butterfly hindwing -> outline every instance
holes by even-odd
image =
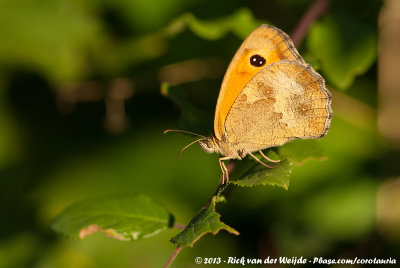
[[[328,130],[332,112],[330,107],[331,95],[325,87],[324,79],[308,65],[293,61],[283,60],[270,65],[259,71],[242,90],[229,111],[224,124],[228,141],[233,145],[245,148],[249,151],[253,151],[281,145],[290,140],[297,138],[320,138],[325,135]]]

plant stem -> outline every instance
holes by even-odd
[[[166,268],[170,267],[170,266],[176,257],[183,248],[183,246],[178,246],[171,255],[167,262],[164,266],[164,268]],[[230,161],[227,168],[228,168],[228,173],[231,174],[233,170],[235,165],[235,161]],[[210,199],[211,200],[213,196],[217,195],[221,190],[221,189],[225,187],[227,185],[222,185],[220,184],[215,192]],[[186,227],[185,225],[177,223],[176,224],[175,222],[174,227],[180,229],[185,229]],[[202,210],[208,207],[211,201],[208,201],[206,205],[201,208],[201,210]]]
[[[295,28],[291,34],[291,37],[296,47],[300,45],[309,29],[309,28],[313,23],[315,21],[323,14],[327,11],[330,5],[330,0],[315,0],[314,2],[308,9],[301,18],[297,24]]]
[[[172,263],[176,257],[183,248],[183,246],[178,246],[174,251],[170,257],[167,262],[163,267],[164,268],[169,268]]]

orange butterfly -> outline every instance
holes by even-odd
[[[328,131],[332,115],[331,102],[331,93],[326,89],[324,79],[308,64],[301,57],[288,35],[276,27],[265,25],[261,25],[246,38],[232,60],[224,77],[217,102],[214,121],[214,135],[206,137],[191,132],[176,130],[167,130],[163,133],[177,131],[197,135],[202,137],[183,148],[180,152],[198,141],[203,150],[208,153],[216,152],[221,155],[219,162],[223,174],[222,183],[227,183],[229,180],[228,171],[223,161],[233,159],[241,159],[248,154],[264,166],[270,167],[256,157],[253,153],[258,151],[265,159],[271,162],[280,162],[267,158],[261,150],[272,147],[279,146],[294,139],[318,139],[324,136]]]

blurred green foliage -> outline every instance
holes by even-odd
[[[319,61],[319,65],[326,75],[329,82],[339,89],[347,89],[353,82],[355,76],[365,73],[376,60],[377,47],[376,34],[372,28],[367,25],[360,23],[349,15],[337,13],[332,13],[319,22],[315,23],[309,33],[308,44],[310,53]]]
[[[139,194],[134,195],[116,195],[95,199],[83,201],[71,206],[57,216],[53,221],[51,225],[52,229],[70,238],[83,238],[96,232],[100,231],[110,237],[123,241],[130,241],[153,236],[163,230],[173,226],[173,216],[161,205],[155,202],[145,195]]]
[[[161,134],[166,128],[179,128],[207,134],[211,133],[214,108],[224,70],[245,36],[258,24],[269,22],[289,33],[313,1],[309,0],[295,1],[185,1],[181,0],[57,1],[1,0],[0,6],[0,211],[2,218],[0,233],[0,267],[160,267],[167,261],[175,246],[168,240],[180,231],[169,229],[149,239],[125,243],[95,234],[83,240],[67,240],[48,230],[51,219],[69,205],[83,199],[118,193],[144,193],[173,211],[178,223],[187,224],[214,192],[219,183],[220,173],[216,155],[205,155],[198,146],[186,150],[180,160],[176,160],[176,152],[193,138]],[[395,214],[400,208],[398,201],[393,201],[381,211],[388,186],[399,179],[399,151],[382,138],[376,127],[377,101],[377,23],[381,0],[333,1],[329,12],[315,23],[299,50],[316,64],[334,93],[334,115],[329,134],[317,143],[323,148],[327,161],[306,161],[300,166],[294,164],[288,191],[278,187],[238,187],[227,196],[228,203],[218,203],[217,208],[222,220],[240,232],[240,237],[221,231],[215,238],[207,235],[192,248],[183,250],[174,263],[175,267],[193,266],[195,257],[220,257],[235,256],[258,257],[277,256],[386,258],[400,257],[400,238],[396,232],[400,225],[396,218],[382,225],[379,215],[383,213]],[[124,99],[125,114],[129,125],[117,134],[111,134],[104,126],[104,121],[109,115],[109,89],[117,77],[133,83],[133,96]],[[160,93],[160,83],[178,81],[175,76],[160,76],[164,68],[173,67],[193,59],[207,67],[207,72],[195,71],[196,77],[173,85],[172,90],[181,92],[173,102]],[[190,106],[192,121],[181,119],[181,99]],[[86,87],[88,81],[94,81],[106,89],[97,95],[97,88]],[[322,155],[317,149],[309,158],[320,159]],[[281,149],[280,153],[289,153],[299,147]],[[62,96],[74,93],[75,102]]]

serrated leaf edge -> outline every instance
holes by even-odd
[[[267,181],[259,183],[254,183],[256,184],[250,185],[240,184],[241,181],[244,181],[240,179],[232,181],[229,181],[229,184],[232,184],[236,186],[243,187],[249,187],[260,186],[264,186],[268,185],[273,186],[284,188],[287,191],[290,184],[290,182],[287,184],[283,184],[283,186],[277,183],[271,182],[267,182]],[[297,163],[295,163],[289,158],[284,159],[286,160],[281,160],[283,161],[287,160],[289,164],[289,166],[291,166]],[[289,172],[289,178],[290,178],[292,171],[292,169],[290,169]],[[264,171],[262,170],[258,171],[260,172]]]
[[[290,184],[291,183],[287,184],[283,184],[283,186],[280,185],[276,183],[268,183],[270,182],[262,183],[258,183],[251,185],[239,184],[240,179],[236,181],[229,182],[237,186],[245,188],[246,187],[248,188],[258,186],[264,186],[268,185],[270,186],[283,188],[287,191]]]
[[[194,245],[200,238],[209,233],[216,235],[221,230],[225,230],[230,233],[235,235],[239,235],[240,233],[236,230],[223,222],[220,219],[221,215],[215,210],[217,196],[215,195],[214,195],[210,203],[213,207],[213,210],[216,214],[220,223],[224,225],[219,228],[214,232],[204,232],[197,237],[189,246],[191,247],[195,246]],[[172,243],[176,244],[176,242],[173,242],[173,239],[177,237],[184,232],[193,225],[188,225],[184,230],[175,236],[170,240]],[[196,216],[198,215],[209,208],[209,206],[200,211]]]

